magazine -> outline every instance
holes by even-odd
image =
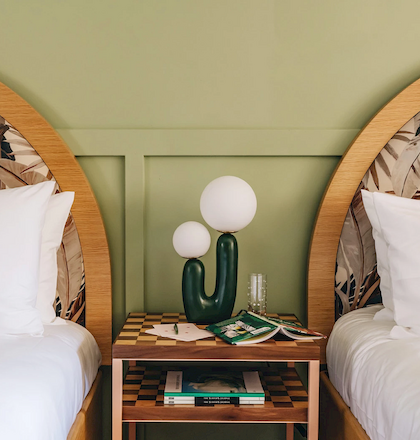
[[[258,315],[252,312],[242,311],[236,316],[218,323],[212,324],[206,327],[206,330],[210,331],[226,341],[232,344],[240,345],[257,343],[265,341],[269,339],[279,332],[290,338],[295,340],[310,339],[324,339],[326,336],[318,332],[304,328],[294,322],[268,317]]]
[[[264,401],[265,395],[260,379],[258,371],[216,371],[213,369],[206,369],[192,368],[184,371],[168,371],[166,381],[164,392],[164,399],[166,403],[173,399],[176,404],[183,402],[190,404],[198,402],[211,404],[212,403],[222,403],[223,398],[229,398],[234,397],[240,399],[239,403],[245,403],[245,399],[252,399],[254,403],[261,400]],[[194,399],[197,397],[207,399]]]

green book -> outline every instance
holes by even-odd
[[[206,330],[210,331],[231,344],[242,345],[262,342],[269,339],[279,332],[292,339],[321,339],[326,337],[322,334],[305,328],[295,323],[289,321],[261,316],[251,312],[244,311],[232,318],[207,326]]]

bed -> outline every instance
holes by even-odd
[[[0,133],[1,147],[0,170],[0,205],[3,230],[2,246],[3,256],[0,270],[3,284],[0,293],[0,381],[2,388],[0,399],[0,438],[62,439],[75,440],[100,439],[102,435],[101,365],[110,365],[112,340],[110,259],[105,232],[99,209],[89,184],[74,156],[50,125],[25,101],[6,86],[0,83]],[[46,299],[41,295],[41,291],[50,295]],[[46,234],[47,222],[51,229]],[[56,223],[62,218],[60,228]]]
[[[410,230],[406,223],[417,217],[398,207],[400,203],[418,210],[419,189],[418,144],[420,132],[420,80],[417,80],[394,98],[367,124],[347,150],[330,181],[320,206],[312,237],[308,270],[308,326],[329,335],[328,346],[322,341],[322,364],[327,366],[321,374],[320,407],[320,438],[354,440],[402,439],[406,440],[420,438],[419,413],[420,384],[417,379],[418,359],[420,355],[420,339],[417,324],[417,296],[415,290],[412,298],[407,296],[415,285],[418,269],[412,248],[419,243],[415,237],[419,228],[413,223],[413,238],[406,239]],[[380,227],[384,226],[385,247],[380,249]],[[379,227],[375,222],[372,212],[380,213]],[[384,265],[384,255],[390,258],[388,266]],[[389,306],[390,297],[396,303]],[[392,237],[397,229],[399,237]],[[394,254],[399,247],[400,255]],[[410,324],[410,314],[414,317]]]

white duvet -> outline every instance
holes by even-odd
[[[101,354],[94,338],[86,329],[74,323],[57,319],[57,323],[44,326],[45,330],[42,337],[22,336],[0,336],[0,440],[65,440],[85,397],[94,381],[101,362]]]
[[[339,319],[336,323],[327,346],[327,362],[330,379],[333,384],[372,440],[420,440],[420,337],[409,337],[399,328],[394,328],[394,321],[374,321],[373,316],[383,306],[373,306],[348,313]],[[391,330],[395,336],[405,339],[392,339]]]

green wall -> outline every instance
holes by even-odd
[[[182,310],[180,284],[183,261],[172,249],[172,233],[179,224],[188,220],[202,221],[198,207],[200,193],[211,179],[224,174],[239,175],[252,185],[258,197],[258,210],[254,221],[237,235],[240,252],[237,310],[246,305],[246,273],[259,270],[268,273],[268,310],[293,312],[305,321],[305,291],[306,259],[312,225],[322,193],[338,160],[356,133],[381,106],[420,75],[420,55],[417,49],[420,33],[414,19],[420,15],[420,3],[415,0],[388,2],[381,0],[147,0],[37,0],[6,0],[2,2],[0,80],[26,99],[56,128],[79,159],[96,193],[105,221],[111,252],[114,290],[113,332],[117,333],[128,311]],[[179,425],[179,438],[209,437],[213,430]],[[208,292],[214,288],[214,233],[213,244],[205,259]],[[147,440],[170,437],[169,427],[148,426],[146,431]],[[262,431],[267,440],[283,434],[280,427],[268,426]],[[217,431],[220,440],[233,434],[232,429]]]

